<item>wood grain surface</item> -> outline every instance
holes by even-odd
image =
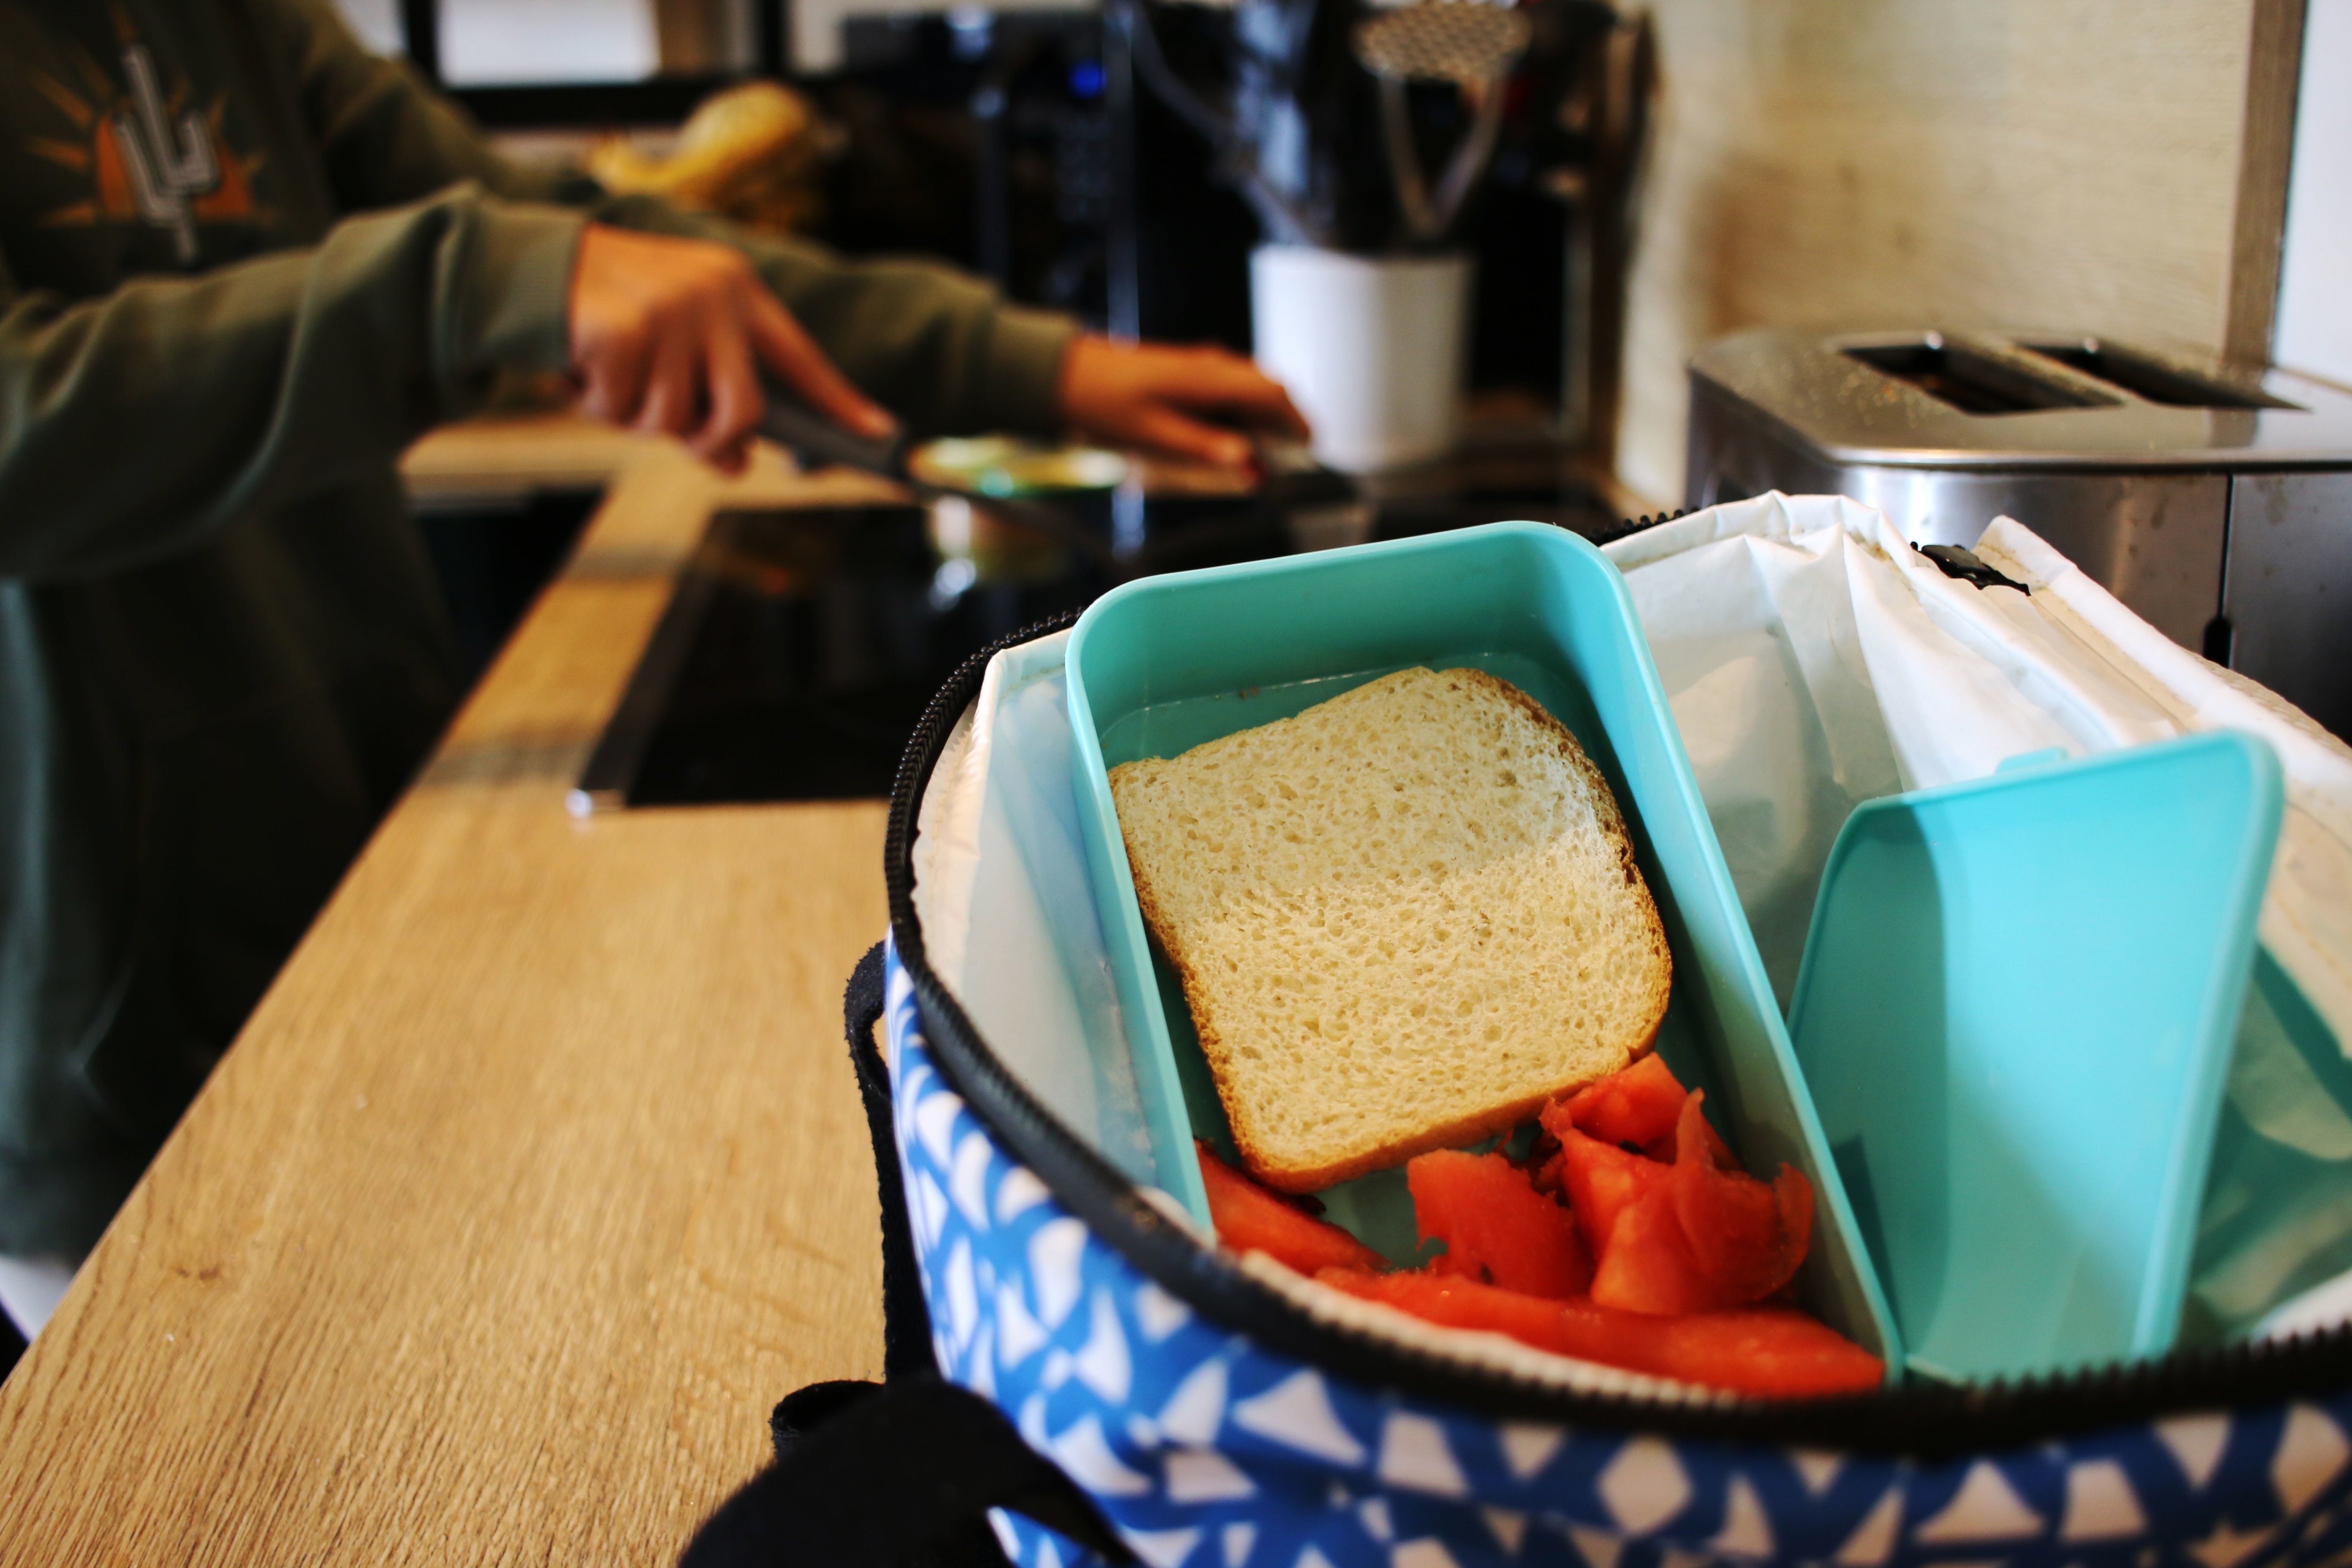
[[[1681,500],[1689,356],[1712,337],[1749,327],[1900,328],[1965,325],[2055,328],[2259,352],[2266,343],[2292,118],[2300,0],[1658,0],[1650,9],[1657,30],[1661,98],[1629,293],[1620,477],[1638,492]]]
[[[412,464],[453,487],[475,466],[597,465],[620,476],[568,574],[551,587],[347,879],[0,1395],[0,1559],[11,1565],[656,1563],[671,1561],[701,1517],[763,1461],[769,1405],[804,1381],[879,1374],[879,1280],[873,1166],[838,1022],[846,973],[884,926],[879,804],[640,811],[575,822],[563,796],[667,597],[669,579],[715,500],[837,497],[858,485],[793,479],[773,458],[728,487],[670,448],[554,426],[453,434]]]

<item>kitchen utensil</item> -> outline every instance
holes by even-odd
[[[1379,80],[1384,136],[1397,198],[1411,237],[1419,245],[1435,244],[1447,232],[1492,153],[1503,113],[1502,82],[1532,39],[1532,26],[1523,12],[1481,0],[1425,0],[1368,18],[1354,32],[1357,58]],[[1425,183],[1412,129],[1406,86],[1416,81],[1452,84],[1474,109],[1472,127],[1454,152],[1433,195]]]
[[[1075,549],[1118,582],[1150,570],[1150,562],[1124,556],[1065,507],[1047,498],[1055,489],[1071,490],[1099,486],[1036,486],[1024,495],[1012,475],[1000,465],[981,464],[970,472],[971,485],[943,482],[957,478],[954,464],[922,461],[903,432],[877,439],[856,436],[771,384],[761,433],[814,462],[839,464],[889,479],[925,500],[950,498],[984,508],[1002,519]],[[1353,481],[1320,464],[1296,444],[1261,442],[1257,448],[1256,507],[1264,521],[1279,524],[1297,511],[1351,504],[1359,493]],[[1098,480],[1107,476],[1101,458],[1121,461],[1115,454],[1097,452],[1065,470]],[[993,483],[990,475],[1003,472],[1005,483]]]
[[[1065,510],[1051,503],[1018,495],[1003,495],[961,489],[917,473],[910,459],[915,447],[903,429],[877,438],[859,436],[797,401],[792,395],[771,384],[761,427],[763,435],[816,464],[837,464],[888,479],[926,501],[947,498],[983,505],[1003,520],[1032,530],[1069,547],[1116,574],[1121,570],[1108,542],[1084,527]]]
[[[1122,0],[1111,9],[1114,25],[1124,29],[1136,68],[1154,94],[1213,149],[1219,175],[1248,204],[1268,235],[1286,244],[1329,244],[1335,237],[1324,214],[1301,202],[1297,192],[1285,192],[1262,163],[1259,149],[1243,131],[1234,113],[1212,106],[1168,65],[1144,0]],[[1281,119],[1295,125],[1302,118],[1296,103],[1286,101],[1255,104],[1254,119]]]

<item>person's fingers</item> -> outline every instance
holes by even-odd
[[[706,459],[716,468],[730,477],[740,475],[749,466],[751,436],[747,434],[708,454]]]
[[[646,432],[687,437],[696,427],[699,403],[700,335],[681,323],[671,323],[656,331],[642,400],[634,426]]]
[[[1172,381],[1167,392],[1175,400],[1199,408],[1218,410],[1238,416],[1243,422],[1305,439],[1311,434],[1307,423],[1282,384],[1269,377],[1250,362],[1223,352],[1213,352],[1192,362]]]
[[[707,417],[689,443],[697,452],[716,463],[721,453],[738,449],[756,427],[764,406],[742,321],[730,316],[714,321],[704,345],[704,361],[709,394]]]
[[[1311,427],[1283,387],[1249,361],[1220,348],[1118,344],[1090,333],[1075,340],[1064,361],[1059,391],[1062,412],[1081,433],[1115,443],[1144,445],[1172,455],[1235,468],[1248,465],[1255,455],[1244,429],[1310,440]]]
[[[1311,438],[1312,428],[1284,386],[1253,369],[1242,393],[1230,405],[1244,414],[1250,422],[1301,441]]]
[[[581,355],[580,368],[583,387],[581,407],[591,416],[625,426],[634,420],[642,400],[647,354],[645,338],[635,334],[611,333],[602,336]]]
[[[886,437],[897,427],[891,416],[860,394],[827,358],[788,311],[763,289],[755,289],[749,317],[751,342],[760,361],[814,409],[848,428],[869,437]]]
[[[626,263],[631,237],[593,222],[583,232],[566,307],[574,372],[582,387],[581,409],[591,416],[625,425],[635,419],[640,403],[651,340],[642,301],[633,288],[638,272]]]
[[[1228,468],[1242,468],[1253,459],[1251,442],[1237,433],[1210,426],[1163,405],[1147,405],[1136,411],[1127,435],[1145,445],[1169,454]]]

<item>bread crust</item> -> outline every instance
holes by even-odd
[[[1177,928],[1157,896],[1148,871],[1124,842],[1132,881],[1148,933],[1175,971],[1238,1152],[1250,1173],[1269,1186],[1289,1193],[1309,1193],[1402,1163],[1415,1155],[1507,1132],[1560,1095],[1570,1093],[1651,1052],[1672,995],[1672,954],[1657,909],[1638,866],[1624,816],[1607,781],[1565,725],[1517,686],[1483,670],[1460,666],[1433,673],[1465,679],[1517,706],[1551,736],[1580,781],[1594,809],[1596,823],[1615,848],[1641,923],[1657,963],[1658,982],[1638,1041],[1627,1048],[1622,1060],[1591,1072],[1571,1074],[1535,1093],[1437,1123],[1343,1160],[1311,1165],[1286,1164],[1255,1136],[1248,1106],[1234,1093],[1231,1051],[1216,1027],[1207,988],[1186,953]]]

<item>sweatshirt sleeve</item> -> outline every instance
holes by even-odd
[[[844,260],[815,243],[752,234],[716,217],[684,212],[650,197],[620,197],[598,205],[596,220],[627,227],[727,243],[744,251],[769,286],[851,381],[923,435],[995,429],[1050,435],[1066,424],[1058,405],[1061,363],[1078,326],[1065,315],[1006,303],[987,282],[950,267],[919,260]]]
[[[410,205],[345,219],[318,247],[262,257],[192,278],[146,278],[85,302],[16,289],[0,258],[0,575],[63,580],[113,572],[183,550],[232,519],[384,469],[424,430],[474,405],[500,370],[560,371],[569,363],[566,303],[583,216],[562,207],[503,201],[469,183]]]
[[[371,54],[327,0],[246,0],[247,5],[299,93],[300,116],[318,146],[337,202],[346,213],[415,201],[461,181],[473,181],[496,196],[585,205],[603,195],[594,180],[574,170],[521,164],[499,156],[459,107],[425,84],[407,63]]]
[[[578,205],[595,221],[729,244],[747,252],[770,287],[855,384],[923,434],[1001,429],[1044,434],[1059,429],[1058,383],[1062,358],[1077,327],[1065,316],[1006,304],[985,282],[946,266],[914,260],[845,261],[812,242],[764,237],[647,196],[610,197],[583,173],[521,165],[501,159],[457,106],[422,83],[405,64],[370,55],[325,0],[249,0],[299,86],[304,118],[320,143],[337,198],[347,211],[415,199],[459,180],[473,180],[496,195]]]

